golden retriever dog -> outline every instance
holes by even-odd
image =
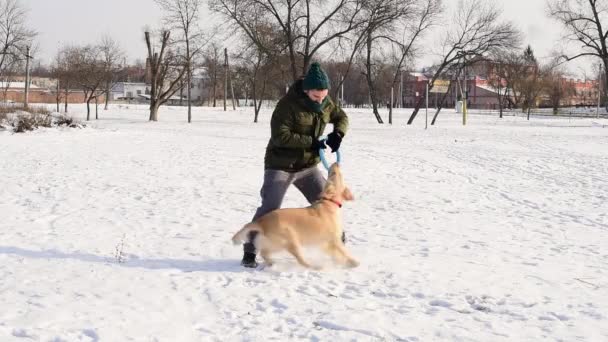
[[[252,239],[256,248],[268,266],[273,265],[272,254],[281,251],[286,250],[293,255],[302,266],[314,269],[320,269],[320,267],[313,266],[304,259],[302,252],[302,246],[318,246],[335,260],[349,267],[355,267],[360,264],[349,254],[341,240],[342,230],[340,210],[343,201],[350,201],[355,200],[350,190],[344,183],[339,165],[335,162],[330,168],[327,182],[319,200],[305,208],[278,209],[271,212],[246,225],[232,237],[233,244],[240,244],[248,238]]]

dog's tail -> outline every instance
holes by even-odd
[[[254,231],[256,236],[261,231],[260,227],[255,223],[248,223],[232,237],[232,240],[233,244],[238,245],[243,243],[243,242],[251,240],[250,236],[249,238],[250,233],[254,233]]]

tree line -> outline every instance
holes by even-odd
[[[431,91],[438,80],[449,80],[449,87],[455,89],[457,82],[480,63],[491,66],[486,71],[489,84],[495,89],[501,114],[505,107],[527,110],[537,105],[540,97],[549,98],[556,110],[562,98],[574,91],[561,80],[565,73],[564,62],[587,56],[595,57],[603,65],[604,75],[608,75],[607,8],[598,1],[547,0],[547,14],[562,24],[567,35],[566,40],[578,43],[575,54],[558,53],[551,62],[539,63],[530,47],[522,49],[523,35],[511,21],[502,17],[502,11],[495,0],[462,0],[456,4],[437,0],[154,0],[164,16],[157,29],[147,29],[142,38],[146,43],[145,60],[136,66],[126,64],[125,54],[112,38],[106,37],[94,44],[61,47],[47,73],[58,79],[57,107],[63,98],[67,111],[67,97],[71,88],[84,91],[89,119],[90,103],[105,94],[106,101],[114,82],[135,78],[145,80],[150,86],[150,120],[158,120],[158,109],[178,92],[186,92],[187,120],[191,122],[191,82],[195,73],[203,71],[207,78],[207,101],[215,106],[218,98],[225,101],[230,91],[233,98],[251,100],[256,122],[264,100],[277,100],[288,86],[303,75],[312,61],[321,61],[331,78],[333,98],[342,103],[357,106],[370,105],[372,113],[379,123],[385,123],[378,109],[388,103],[388,122],[392,123],[393,107],[399,103],[403,75],[414,70],[422,55],[431,57],[423,71]],[[36,33],[25,28],[25,12],[17,0],[0,0],[0,4],[5,10],[0,15],[3,23],[19,22],[19,29],[1,30],[3,37],[13,35],[15,39],[3,48],[0,58],[0,77],[13,74],[23,63],[23,46],[31,45]],[[214,27],[202,27],[204,6],[218,22]],[[420,96],[407,123],[414,121],[424,102]],[[441,40],[435,41],[429,38],[431,32]],[[605,90],[607,76],[602,79]]]

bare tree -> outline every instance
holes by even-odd
[[[391,87],[392,91],[396,87],[406,62],[408,58],[413,58],[415,51],[415,46],[417,42],[423,35],[427,31],[434,25],[436,20],[443,9],[441,0],[425,0],[416,3],[411,17],[407,15],[406,10],[399,20],[398,27],[401,26],[403,34],[399,39],[391,39],[392,43],[397,47],[397,61]],[[392,112],[394,103],[391,103],[389,110],[389,123],[392,123]]]
[[[101,57],[103,61],[106,74],[104,87],[105,101],[104,111],[108,109],[109,98],[111,94],[111,90],[118,80],[121,75],[120,74],[123,68],[122,62],[124,61],[125,55],[123,51],[117,42],[109,36],[104,36],[101,41],[99,46]]]
[[[107,81],[107,71],[101,53],[100,46],[86,45],[88,46],[74,47],[68,49],[67,56],[70,78],[74,84],[84,92],[84,99],[87,105],[87,116],[86,121],[90,120],[90,104],[93,99],[97,102],[97,97],[104,93],[104,86]],[[96,119],[98,118],[96,114]]]
[[[375,54],[376,46],[382,44],[382,40],[391,41],[396,41],[396,38],[392,35],[396,30],[396,21],[400,18],[406,21],[413,20],[413,13],[414,1],[410,0],[406,0],[399,2],[392,0],[371,0],[364,3],[362,12],[365,19],[365,29],[362,33],[364,37],[365,45],[364,53],[365,73],[367,83],[369,91],[369,95],[372,105],[372,109],[378,123],[384,123],[378,111],[378,92],[375,79],[382,69],[386,56]]]
[[[145,39],[147,47],[151,87],[150,94],[150,112],[149,121],[158,121],[158,108],[165,103],[177,92],[181,80],[184,76],[187,70],[187,62],[179,60],[179,56],[175,56],[169,48],[170,31],[163,31],[160,38],[160,51],[154,49],[149,32],[145,32]]]
[[[75,84],[74,79],[76,75],[72,66],[77,60],[74,53],[75,49],[74,47],[65,46],[59,50],[55,58],[53,69],[53,74],[57,80],[58,84],[56,96],[57,108],[59,108],[59,103],[63,98],[64,102],[64,112],[67,113],[68,111],[69,95],[70,87]],[[59,92],[63,91],[63,95]]]
[[[338,0],[334,1],[314,0],[211,0],[211,8],[215,11],[223,14],[242,29],[251,40],[263,50],[273,50],[286,51],[289,58],[292,80],[294,81],[307,71],[309,65],[318,51],[330,42],[347,34],[362,25],[360,17],[364,0]],[[254,28],[260,20],[271,24],[279,29],[282,45],[278,46],[266,45],[256,34]]]
[[[523,102],[523,89],[526,78],[531,74],[537,73],[538,64],[533,56],[532,48],[529,45],[523,54],[518,50],[502,49],[496,50],[485,62],[490,64],[488,72],[489,83],[497,92],[497,98],[499,106],[499,113],[501,119],[503,116],[503,110],[505,106],[512,108],[519,108]]]
[[[523,104],[522,88],[524,81],[528,74],[536,72],[533,70],[539,66],[535,63],[529,64],[525,59],[523,54],[519,52],[508,51],[502,54],[500,62],[501,66],[500,74],[504,80],[506,88],[506,101],[508,101],[510,106],[514,108],[520,108]]]
[[[211,80],[211,85],[208,90],[208,94],[207,99],[213,99],[213,103],[212,106],[216,108],[217,102],[218,72],[220,67],[219,64],[219,47],[216,43],[212,43],[205,57],[204,65]],[[210,100],[208,100],[210,106],[211,104]]]
[[[503,110],[506,100],[508,91],[505,82],[505,63],[503,59],[501,54],[497,54],[496,56],[492,56],[493,60],[489,60],[486,62],[491,63],[490,71],[488,77],[488,84],[496,91],[496,95],[499,108],[499,118],[503,118]]]
[[[536,106],[539,97],[542,92],[543,82],[543,73],[530,45],[524,51],[522,57],[524,69],[519,79],[520,85],[519,87],[522,100],[522,111],[527,111],[529,120],[531,108]]]
[[[56,104],[56,111],[60,113],[60,103],[63,97],[62,94],[61,87],[65,81],[67,84],[67,79],[65,76],[66,73],[65,68],[65,63],[64,63],[62,50],[59,50],[57,54],[54,59],[53,64],[51,67],[51,74],[56,80],[56,89],[54,90],[55,94]]]
[[[25,58],[26,47],[32,45],[32,41],[36,35],[36,32],[26,27],[26,11],[17,0],[0,0],[0,77],[9,70],[17,63]]]
[[[573,85],[565,80],[565,71],[557,65],[546,67],[543,79],[543,89],[545,94],[546,94],[550,104],[553,109],[553,114],[558,114],[562,102],[572,96],[576,95],[576,91]]]
[[[562,57],[569,61],[585,56],[589,56],[598,58],[603,62],[606,83],[604,85],[604,89],[608,89],[608,9],[608,3],[604,0],[547,0],[549,15],[562,24],[566,31],[565,38],[570,42],[575,44],[577,48],[577,53],[569,55],[564,53]]]
[[[441,60],[437,65],[435,73],[429,81],[429,90],[433,88],[435,81],[444,75],[445,70],[455,63],[469,63],[475,58],[484,56],[496,49],[514,47],[519,44],[520,34],[510,21],[500,21],[500,12],[494,3],[478,0],[463,0],[454,16],[453,24],[446,27]],[[418,101],[414,110],[408,121],[408,125],[412,123],[422,105],[424,99],[422,96]]]
[[[272,73],[270,69],[271,65],[271,61],[268,55],[253,45],[241,52],[238,58],[242,67],[238,69],[245,74],[244,76],[246,80],[248,87],[251,87],[251,94],[254,107],[254,123],[258,123],[258,118],[262,103],[266,93],[268,80]]]
[[[165,12],[164,22],[166,27],[176,30],[180,33],[176,41],[185,45],[186,78],[187,94],[188,116],[188,122],[191,123],[191,96],[193,65],[193,61],[196,55],[200,53],[203,47],[203,34],[198,24],[200,20],[200,11],[202,4],[202,0],[154,0]]]
[[[465,66],[464,64],[456,64],[450,66],[444,73],[450,80],[446,92],[442,94],[440,101],[438,101],[436,111],[431,122],[431,125],[435,125],[437,119],[449,94],[451,89],[455,94],[458,83],[458,80]]]

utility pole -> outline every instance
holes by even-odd
[[[24,103],[24,107],[27,108],[29,103],[29,86],[30,80],[29,82],[30,74],[30,60],[33,56],[30,56],[30,48],[29,44],[26,48],[26,65],[25,90]]]

